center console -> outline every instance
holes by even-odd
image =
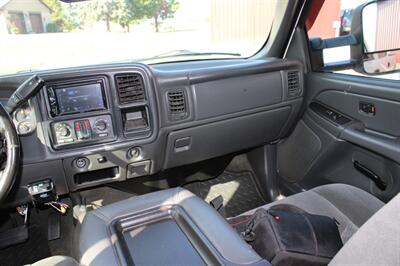
[[[229,225],[222,216],[205,202],[187,190],[180,188],[174,188],[144,195],[117,202],[92,211],[87,214],[82,224],[79,237],[78,256],[82,265],[250,265],[270,266],[271,264],[263,259],[252,250]]]
[[[153,126],[157,124],[155,98],[147,74],[139,69],[131,69],[125,72],[111,72],[76,74],[70,76],[46,80],[45,86],[41,94],[41,112],[43,120],[41,124],[45,134],[46,141],[53,156],[61,159],[68,187],[70,191],[117,181],[123,181],[129,179],[153,174],[155,167],[161,167],[156,164],[157,154],[157,146],[153,142],[157,129]],[[61,186],[59,181],[57,187]]]

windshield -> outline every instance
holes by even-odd
[[[273,22],[277,0],[93,0],[81,2],[65,3],[58,0],[0,0],[0,75],[68,67],[117,62],[138,62],[153,63],[192,60],[231,58],[245,58],[253,55],[261,48],[267,39]]]

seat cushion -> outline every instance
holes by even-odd
[[[328,216],[336,219],[339,223],[339,231],[344,244],[358,229],[362,225],[375,213],[384,206],[384,203],[372,195],[358,188],[343,184],[329,184],[290,196],[286,198],[266,205],[262,207],[267,209],[274,205],[281,204],[288,204],[296,206],[309,213]],[[256,210],[252,210],[244,214],[247,215],[251,214]]]

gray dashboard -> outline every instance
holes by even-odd
[[[304,86],[302,65],[297,61],[276,59],[264,60],[216,60],[163,64],[150,66],[136,63],[113,64],[38,72],[46,83],[45,88],[34,98],[30,101],[30,106],[34,111],[36,123],[34,133],[21,136],[23,165],[12,200],[20,202],[28,199],[25,186],[32,182],[49,178],[54,181],[58,194],[65,194],[76,190],[110,182],[120,181],[145,175],[151,175],[170,168],[189,164],[261,145],[278,140],[287,134],[295,122],[303,102]],[[52,115],[47,89],[64,83],[94,80],[103,80],[105,108],[88,112],[79,112],[62,115]],[[144,97],[132,102],[121,100],[121,85],[117,80],[118,75],[139,75],[142,79]],[[23,74],[0,78],[0,98],[6,100],[21,82],[30,75]],[[86,120],[92,130],[91,135],[101,136],[96,130],[99,119],[105,120],[107,127],[107,136],[78,139],[77,126],[85,126]],[[60,124],[66,125],[75,139],[66,141],[57,139],[64,129]],[[137,128],[138,121],[145,124]],[[134,120],[141,115],[143,120]]]

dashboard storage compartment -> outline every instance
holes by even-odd
[[[86,172],[80,173],[75,174],[74,177],[75,184],[82,184],[90,182],[109,179],[113,179],[119,176],[119,168],[117,167],[109,167],[111,168],[106,168],[104,169]]]
[[[164,168],[169,168],[192,163],[208,159],[244,149],[264,144],[272,141],[278,138],[291,112],[291,107],[287,106],[271,110],[233,118],[208,124],[176,131],[169,134],[168,138],[166,160]]]
[[[282,102],[283,92],[281,72],[273,72],[256,75],[252,75],[236,77],[201,83],[193,85],[196,97],[196,116],[198,120],[230,114],[262,107]]]
[[[148,118],[147,112],[145,107],[140,107],[138,108],[130,109],[122,111],[123,115],[123,119],[124,131],[129,132],[129,131],[133,131],[141,129],[145,129],[149,127],[148,120],[147,116]]]

